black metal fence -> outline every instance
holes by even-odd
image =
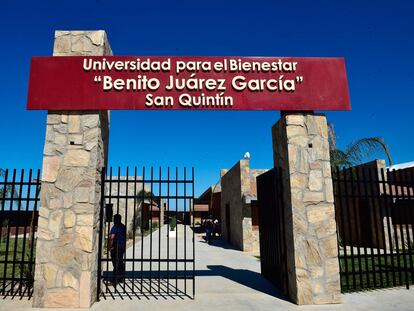
[[[259,220],[260,242],[260,249],[261,271],[262,275],[270,281],[284,293],[287,294],[288,284],[287,272],[286,241],[283,203],[282,180],[282,176],[280,168],[275,168],[257,177],[257,192]]]
[[[111,298],[121,297],[134,298],[166,297],[195,298],[195,256],[194,221],[191,217],[192,226],[185,221],[180,221],[180,214],[187,213],[193,216],[194,188],[194,168],[190,172],[185,168],[181,170],[168,168],[164,171],[160,168],[155,171],[152,167],[148,172],[144,168],[138,172],[136,166],[133,170],[128,169],[121,171],[120,167],[115,172],[111,167],[107,174],[102,174],[102,195],[100,233],[98,293],[98,297]],[[116,214],[120,215],[125,228],[118,224],[114,224],[114,218]],[[116,239],[121,235],[126,235],[125,243]],[[119,229],[125,230],[125,234],[119,233]]]
[[[40,190],[40,170],[35,171],[29,170],[28,173],[23,170],[19,171],[15,170],[10,170],[0,171],[0,248],[0,292],[2,296],[20,297],[27,296],[31,297],[32,293],[34,278],[35,256],[36,233],[38,214]]]
[[[414,176],[411,170],[390,171],[372,166],[362,166],[348,169],[333,168],[333,178],[338,236],[338,244],[342,292],[348,292],[390,287],[407,286],[413,283],[414,277]]]

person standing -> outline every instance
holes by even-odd
[[[212,234],[214,227],[213,218],[214,217],[210,216],[206,219],[205,224],[206,240],[209,245],[211,245],[211,242]]]
[[[124,256],[126,248],[126,228],[122,221],[121,215],[117,214],[114,217],[114,225],[111,229],[108,242],[108,248],[110,251],[111,259],[113,266],[113,282],[115,286],[120,282],[122,282],[125,276],[125,269]]]
[[[215,238],[220,236],[220,228],[219,221],[216,219],[214,220],[213,235],[214,240]]]

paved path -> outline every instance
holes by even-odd
[[[137,237],[135,247],[132,246],[127,249],[126,254],[126,258],[133,258],[135,252],[135,258],[152,258],[155,260],[161,258],[168,258],[167,249],[169,254],[169,258],[192,258],[193,254],[192,241],[193,233],[189,226],[178,225],[175,233],[176,237],[171,236],[172,232],[167,235],[168,230],[167,226],[163,226],[149,235],[143,238],[143,244],[141,241],[141,237]],[[126,266],[126,270],[132,270],[132,264],[129,262]],[[149,270],[150,267],[148,263],[144,265],[144,270]],[[153,269],[158,269],[158,263],[153,263]],[[166,265],[161,265],[162,270],[166,269]],[[134,270],[138,270],[136,266]],[[185,239],[187,243],[184,243]],[[167,241],[169,242],[167,246]]]
[[[243,253],[233,249],[227,244],[217,240],[213,246],[208,245],[198,236],[196,242],[196,300],[187,299],[183,300],[178,298],[130,300],[129,299],[119,300],[107,299],[95,304],[92,309],[97,311],[142,310],[160,311],[165,310],[180,310],[215,311],[228,310],[233,311],[256,310],[284,310],[320,310],[324,311],[337,310],[363,311],[372,310],[389,310],[410,311],[414,310],[414,290],[398,289],[386,290],[364,293],[343,295],[343,305],[298,307],[280,298],[277,290],[260,275],[260,262],[251,254]],[[0,310],[10,310],[17,311],[30,309],[31,302],[5,299],[0,301]]]

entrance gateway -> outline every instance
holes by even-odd
[[[165,170],[152,168],[148,170],[128,167],[124,170],[110,168],[102,173],[102,195],[100,215],[98,283],[97,298],[115,298],[119,297],[132,298],[166,297],[195,298],[195,233],[191,229],[194,225],[194,218],[190,219],[187,214],[193,215],[194,189],[194,169],[190,170],[169,167]],[[125,225],[128,241],[123,261],[125,266],[125,272],[122,276],[122,281],[116,286],[112,286],[115,278],[113,266],[118,264],[111,256],[108,241],[113,223],[114,214],[120,214]]]
[[[36,259],[33,303],[34,307],[90,307],[99,297],[115,295],[106,282],[111,278],[111,265],[105,248],[112,214],[119,212],[132,228],[132,239],[136,238],[135,231],[151,230],[153,222],[165,220],[171,225],[171,211],[192,210],[193,196],[194,174],[187,169],[185,178],[181,174],[169,176],[167,167],[159,175],[154,171],[135,174],[135,169],[113,172],[103,169],[107,166],[109,127],[109,110],[129,109],[156,110],[284,110],[279,122],[272,128],[275,170],[281,173],[279,181],[283,203],[278,205],[277,215],[283,215],[280,225],[284,225],[287,280],[284,290],[291,300],[298,304],[323,304],[340,302],[340,282],[331,172],[330,168],[326,117],[311,112],[315,110],[350,110],[350,105],[344,60],[339,58],[247,57],[182,57],[113,56],[104,31],[56,31],[53,57],[32,57],[27,108],[48,110],[47,125],[42,174],[36,250]],[[157,233],[148,236],[140,235],[141,244],[133,243],[132,248],[142,247],[138,252],[130,248],[126,252],[126,280],[121,290],[126,296],[157,294],[192,295],[194,287],[194,241],[183,236],[191,233],[187,220],[177,225],[176,242],[169,236],[171,232],[165,226],[158,231],[158,240],[147,243],[147,238],[157,237]],[[278,254],[281,250],[271,250],[272,244],[263,241],[268,254]],[[177,256],[168,258],[171,253],[165,249],[178,246]],[[167,192],[181,183],[188,185],[172,193]],[[318,228],[325,228],[322,239],[315,233]],[[138,222],[136,215],[131,217],[130,211],[141,214]],[[182,241],[186,250],[180,253]],[[272,267],[273,262],[267,262],[265,267]]]

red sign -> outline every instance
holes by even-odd
[[[56,110],[130,110],[136,109],[193,110],[329,110],[350,110],[350,104],[344,59],[340,58],[251,57],[182,57],[110,56],[106,57],[71,56],[67,57],[32,57],[27,105],[27,109]]]

